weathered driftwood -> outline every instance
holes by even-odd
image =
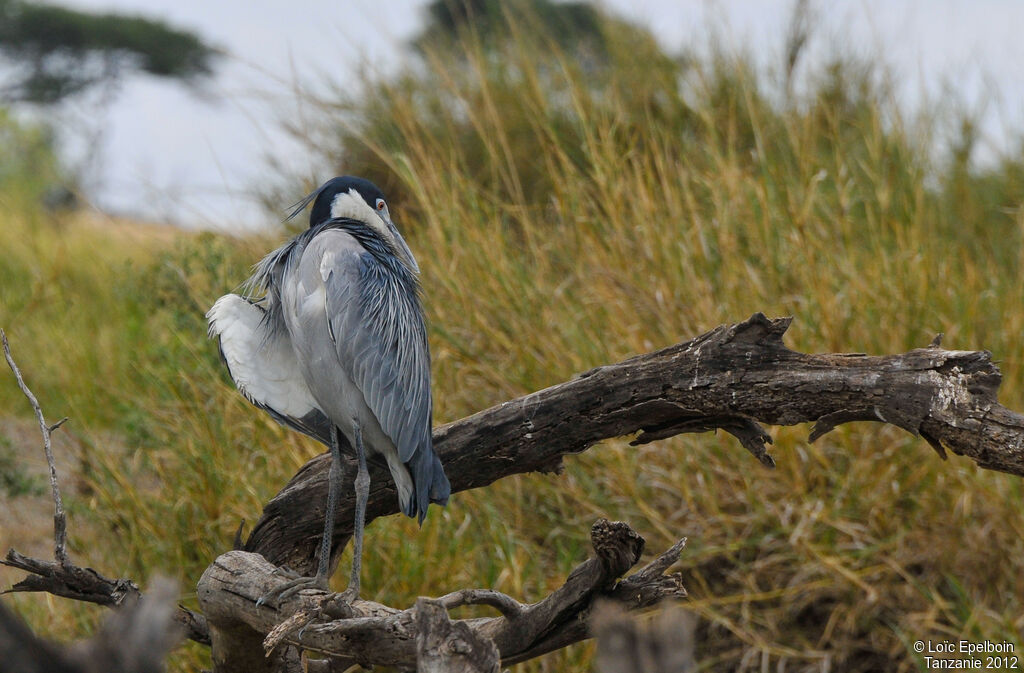
[[[597,673],[691,673],[697,670],[695,655],[695,635],[696,619],[693,614],[678,606],[668,606],[653,619],[643,621],[621,609],[617,604],[609,601],[602,601],[595,608],[590,621],[591,633],[597,643],[595,669]]]
[[[417,673],[497,673],[500,669],[500,653],[492,640],[480,637],[464,622],[451,622],[443,602],[420,597],[415,604],[417,637],[416,648]]]
[[[787,349],[781,340],[791,319],[770,320],[757,313],[747,321],[718,328],[693,340],[584,373],[569,381],[492,408],[435,430],[434,440],[456,492],[482,486],[514,473],[559,471],[564,454],[578,453],[604,439],[639,433],[633,443],[643,443],[679,434],[724,429],[767,466],[775,465],[765,446],[772,441],[760,424],[790,425],[812,421],[811,442],[844,422],[868,420],[893,424],[925,439],[945,459],[947,450],[972,458],[979,466],[1024,476],[1024,417],[997,403],[1000,375],[988,352],[946,351],[937,344],[898,355],[804,354]],[[205,606],[211,629],[196,615],[180,609],[178,620],[191,626],[190,637],[201,642],[211,640],[217,670],[282,671],[304,667],[292,642],[337,655],[323,663],[308,662],[309,670],[337,670],[347,662],[365,660],[363,651],[384,646],[365,639],[363,618],[343,622],[314,620],[315,614],[299,611],[285,621],[269,607],[251,611],[252,602],[276,581],[265,566],[252,566],[254,555],[228,553],[211,565],[203,580],[221,584],[206,593]],[[326,497],[329,459],[326,453],[308,462],[268,505],[243,548],[306,575],[314,571]],[[506,665],[586,637],[586,624],[578,619],[523,650],[521,634],[509,629],[493,635]],[[51,579],[20,584],[26,589],[50,591],[73,598],[94,600],[51,583],[71,571],[69,562],[37,562],[9,555],[18,566]],[[385,468],[371,466],[373,483],[367,514],[368,520],[397,512],[397,499]],[[476,602],[494,605],[513,623],[518,602],[491,591],[460,591],[453,604]],[[357,602],[360,611],[370,610],[371,620],[388,620],[412,633],[414,616],[409,612]],[[352,500],[345,500],[336,519],[332,566],[351,534]],[[643,592],[628,593],[648,579],[642,571],[603,593],[614,598],[636,600]],[[343,616],[342,607],[316,603],[327,617]],[[268,660],[261,651],[264,639],[279,645]],[[401,660],[407,664],[415,645],[407,639]],[[354,473],[354,460],[344,466],[349,481]],[[588,601],[578,603],[581,612],[589,609]]]
[[[982,467],[1024,476],[1024,417],[999,405],[996,396],[1001,377],[988,352],[948,351],[934,345],[897,355],[871,356],[860,354],[802,354],[788,349],[781,340],[792,319],[769,319],[757,313],[745,322],[720,327],[685,343],[586,372],[569,381],[505,403],[436,429],[433,438],[455,492],[481,487],[510,474],[559,471],[564,454],[580,453],[601,440],[640,433],[633,443],[644,443],[678,434],[722,429],[732,434],[765,465],[775,465],[765,446],[772,440],[759,424],[786,425],[813,422],[812,441],[843,423],[866,420],[893,424],[924,438],[945,459],[945,448],[974,460]],[[244,548],[306,575],[314,572],[327,492],[328,453],[309,461],[265,508]],[[367,513],[368,520],[397,512],[397,497],[385,467],[371,466],[371,491]],[[353,501],[348,497],[336,519],[334,562],[351,534]],[[346,479],[352,480],[354,459],[345,466]]]
[[[441,666],[441,658],[458,667],[452,670],[495,671],[499,663],[508,664],[523,661],[587,638],[586,617],[596,597],[603,596],[631,610],[646,609],[664,600],[686,596],[679,575],[664,573],[678,558],[686,540],[682,540],[639,571],[622,580],[616,581],[639,561],[645,541],[626,524],[601,520],[594,524],[591,537],[596,556],[579,565],[560,588],[542,600],[529,606],[492,590],[461,590],[432,601],[419,600],[415,608],[399,610],[368,601],[358,601],[353,605],[339,604],[335,595],[305,593],[278,606],[259,604],[259,599],[286,580],[262,556],[240,551],[227,552],[208,568],[198,586],[198,597],[212,629],[216,653],[218,632],[235,634],[225,647],[248,646],[237,636],[247,628],[253,634],[268,634],[262,643],[268,654],[285,642],[358,664],[406,667]],[[449,621],[436,614],[465,604],[485,604],[498,609],[502,616]],[[254,661],[249,648],[224,657],[232,663],[223,670],[269,671],[279,664],[272,661]],[[419,630],[426,622],[432,629],[426,633]],[[327,622],[313,617],[340,617]],[[244,669],[234,663],[245,658]]]
[[[1,593],[40,591],[75,600],[113,607],[134,606],[127,615],[145,614],[148,619],[159,612],[152,602],[140,604],[147,607],[143,614],[139,602],[142,597],[136,582],[126,578],[110,579],[90,568],[80,567],[72,562],[66,548],[67,525],[51,443],[51,434],[69,419],[65,418],[51,425],[47,424],[40,403],[25,381],[14,359],[5,331],[0,328],[0,340],[5,358],[22,392],[30,403],[39,425],[49,472],[54,508],[54,561],[27,557],[10,548],[1,563],[30,573],[25,578]],[[19,654],[42,663],[38,670],[62,670],[62,651],[40,640],[23,638],[23,624],[4,611],[0,616],[0,638],[5,649],[0,649],[0,662],[20,661],[17,654],[5,647],[24,645]],[[176,641],[180,632],[196,642],[209,644],[209,633],[204,617],[180,606],[171,616],[179,624],[173,630],[171,639]],[[86,658],[85,662],[98,662],[94,670],[121,670],[113,667],[114,653],[110,652],[99,658]],[[124,630],[125,617],[109,620],[107,630]],[[161,653],[155,634],[149,647],[139,649]],[[108,641],[95,640],[89,641],[94,648],[113,647]],[[6,670],[35,670],[19,665]],[[160,659],[144,658],[145,662],[159,664]],[[131,655],[131,649],[125,648],[126,656]]]
[[[0,605],[0,670],[21,673],[161,673],[164,669],[164,658],[183,636],[183,631],[173,618],[173,602],[178,592],[177,586],[169,580],[157,580],[145,599],[136,595],[107,618],[99,632],[89,640],[67,647],[48,642],[35,636],[26,625]]]

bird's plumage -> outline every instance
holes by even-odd
[[[313,202],[309,228],[263,258],[246,285],[245,297],[230,295],[220,298],[208,314],[211,335],[220,336],[221,349],[233,380],[246,397],[283,423],[328,444],[331,422],[353,443],[353,427],[358,424],[368,450],[383,455],[397,484],[403,513],[423,519],[430,502],[445,503],[451,490],[431,443],[430,359],[414,260],[387,214],[379,189],[359,178],[334,178],[297,205],[294,214]]]
[[[267,412],[280,423],[310,436],[325,444],[329,443],[330,421],[318,406],[301,375],[294,351],[286,335],[271,329],[263,307],[235,294],[229,294],[220,298],[208,312],[209,336],[220,336],[220,354],[237,388],[248,401]]]

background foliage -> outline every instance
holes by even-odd
[[[87,12],[48,3],[0,0],[0,52],[5,68],[0,92],[7,103],[13,101],[52,104],[101,83],[113,83],[127,70],[191,82],[210,74],[217,51],[191,32],[174,28],[159,20],[113,12]]]
[[[912,118],[893,100],[882,70],[844,57],[807,65],[806,86],[794,95],[789,71],[759,72],[746,57],[706,50],[670,59],[642,29],[596,14],[591,38],[566,42],[525,2],[489,17],[489,28],[467,20],[418,39],[419,57],[388,81],[366,81],[360,94],[315,100],[319,122],[301,133],[326,166],[322,176],[287,176],[269,192],[288,204],[329,173],[363,173],[381,184],[423,270],[435,379],[437,424],[568,378],[577,371],[679,341],[756,311],[797,317],[788,342],[797,350],[889,353],[925,345],[941,331],[949,348],[993,350],[1004,374],[1003,404],[1024,408],[1021,355],[1024,161],[1018,144],[985,168],[971,165],[974,136],[969,118]],[[445,510],[434,510],[422,529],[396,516],[369,527],[365,594],[395,606],[464,586],[490,586],[531,601],[557,586],[587,552],[589,526],[599,515],[629,521],[657,552],[683,534],[691,541],[680,562],[699,622],[697,654],[706,670],[917,670],[924,664],[909,645],[918,639],[1007,640],[1024,647],[1024,520],[1020,479],[979,470],[955,457],[944,463],[922,442],[891,429],[858,424],[807,445],[807,428],[775,429],[777,470],[763,472],[731,438],[704,434],[630,448],[625,440],[605,443],[570,461],[563,476],[520,476],[454,498]],[[203,311],[247,276],[249,265],[280,239],[186,234],[71,216],[55,218],[26,203],[24,181],[0,181],[4,225],[0,229],[0,316],[27,376],[51,416],[71,415],[76,446],[71,518],[73,551],[104,572],[144,579],[163,572],[192,587],[210,560],[229,547],[238,521],[258,516],[261,505],[320,447],[277,426],[234,393],[205,334]],[[14,600],[38,629],[65,637],[90,630],[100,611],[30,596]],[[590,645],[581,645],[515,669],[526,671],[589,671]],[[4,414],[29,415],[13,383],[0,387]],[[174,661],[175,670],[193,670],[205,655],[190,645]],[[952,152],[937,152],[932,140],[951,136]]]

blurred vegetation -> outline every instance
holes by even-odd
[[[992,350],[1004,374],[1003,404],[1024,409],[1022,256],[1024,161],[1019,145],[982,169],[971,164],[976,135],[970,119],[908,119],[875,66],[843,59],[809,65],[801,95],[791,94],[790,72],[765,73],[744,56],[708,51],[670,60],[643,31],[597,15],[608,62],[592,70],[535,15],[519,9],[496,15],[497,29],[459,28],[435,44],[418,41],[422,56],[401,73],[316,102],[320,124],[301,133],[326,166],[322,176],[291,176],[279,203],[290,203],[330,172],[366,174],[386,188],[395,217],[421,262],[434,365],[437,424],[565,379],[578,371],[672,343],[757,311],[796,317],[787,342],[798,350],[891,353],[925,345],[940,331],[951,348]],[[511,477],[480,491],[457,494],[446,509],[433,511],[421,531],[400,516],[378,521],[369,528],[365,594],[396,606],[465,586],[493,587],[529,601],[544,595],[588,552],[588,527],[599,515],[629,521],[657,552],[684,534],[690,539],[680,563],[699,624],[697,653],[705,670],[910,671],[924,667],[911,645],[916,639],[1008,640],[1024,648],[1024,521],[1021,479],[977,469],[959,457],[940,462],[925,443],[888,427],[858,424],[807,445],[807,428],[775,428],[777,470],[765,472],[730,438],[703,434],[632,448],[625,440],[606,443],[568,461],[564,475]],[[51,416],[69,415],[83,444],[81,493],[71,499],[72,548],[96,568],[144,580],[160,571],[189,586],[230,542],[240,519],[252,520],[301,463],[322,448],[277,426],[234,392],[206,335],[202,314],[220,294],[235,287],[274,241],[141,230],[75,220],[59,228],[33,209],[6,209],[0,233],[0,314],[22,368]],[[99,611],[20,595],[16,605],[42,630],[68,635],[91,628]],[[514,668],[518,671],[589,671],[591,646],[581,645]],[[2,409],[29,414],[14,385],[0,386]],[[190,670],[203,660],[202,648],[187,646],[174,670]],[[943,133],[958,139],[948,156],[936,153],[932,140]]]
[[[55,105],[94,89],[104,93],[100,100],[108,100],[126,74],[138,72],[198,86],[212,73],[219,51],[194,33],[172,27],[159,20],[123,13],[82,11],[48,3],[0,0],[0,62],[3,66],[0,87],[0,188],[8,199],[17,199],[24,206],[35,203],[55,212],[79,207],[80,170],[59,162],[53,143],[84,132],[58,123],[49,116]],[[33,122],[11,113],[22,109],[31,103],[37,114]]]
[[[470,33],[487,48],[498,46],[508,41],[507,29],[509,16],[520,22],[528,22],[536,26],[563,51],[577,58],[588,57],[606,68],[610,63],[611,57],[605,37],[607,30],[626,29],[634,36],[649,40],[650,35],[622,20],[603,16],[597,8],[585,2],[552,2],[548,0],[519,0],[512,2],[501,2],[497,0],[467,0],[463,2],[451,2],[447,0],[435,0],[426,7],[426,26],[410,44],[420,55],[444,49],[455,59],[461,59],[462,48],[460,44],[462,37]]]
[[[65,173],[53,146],[53,134],[45,124],[19,121],[6,109],[0,107],[0,190],[6,206],[16,211],[23,211],[43,204],[54,186],[66,180]]]
[[[217,51],[194,33],[172,27],[161,21],[123,13],[81,11],[54,4],[16,0],[0,0],[0,54],[8,66],[2,90],[4,100],[45,104],[52,104],[102,83],[111,83],[130,70],[190,82],[210,74]]]
[[[0,494],[4,494],[9,498],[14,499],[27,495],[42,496],[45,492],[43,480],[37,475],[29,475],[18,463],[12,442],[8,437],[0,434]]]

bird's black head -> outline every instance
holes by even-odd
[[[336,197],[340,194],[347,194],[354,189],[373,212],[378,210],[378,201],[384,199],[384,195],[378,187],[368,180],[353,176],[341,176],[330,179],[294,206],[288,218],[292,219],[312,202],[313,206],[310,212],[309,223],[310,227],[317,225],[335,216],[332,210]]]
[[[310,215],[310,229],[332,220],[358,222],[390,251],[392,255],[397,256],[407,269],[414,275],[419,273],[419,268],[412,253],[392,221],[388,207],[381,190],[368,180],[352,176],[341,176],[329,180],[293,207],[288,219],[293,218],[309,204],[313,204]]]

